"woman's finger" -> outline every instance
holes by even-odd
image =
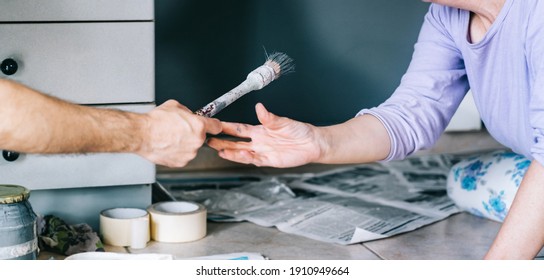
[[[256,160],[255,159],[255,154],[252,153],[246,150],[234,150],[227,149],[219,151],[219,155],[220,157],[227,160],[245,164],[255,164]]]
[[[237,141],[226,140],[212,137],[208,139],[207,144],[212,148],[219,151],[228,149],[231,150],[251,150],[251,143],[249,142]]]
[[[245,124],[238,123],[222,122],[222,132],[229,135],[242,138],[251,138],[251,134],[253,129],[253,126]]]

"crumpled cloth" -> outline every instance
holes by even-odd
[[[85,252],[104,252],[104,246],[97,233],[93,231],[91,227],[87,224],[68,225],[65,221],[58,217],[51,215],[47,215],[42,217],[38,217],[38,237],[40,250],[48,251],[69,256],[73,254]]]

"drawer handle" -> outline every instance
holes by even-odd
[[[3,150],[2,154],[4,159],[9,162],[12,162],[18,159],[20,155],[20,153],[12,151],[4,150]]]
[[[15,60],[11,58],[6,58],[8,59],[3,60],[1,64],[0,65],[0,70],[6,75],[12,75],[16,73],[18,69],[18,65],[16,61]]]

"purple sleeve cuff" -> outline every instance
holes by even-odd
[[[393,157],[396,153],[397,147],[397,143],[396,139],[392,136],[392,130],[390,126],[388,124],[380,115],[380,114],[370,109],[363,109],[355,116],[361,116],[365,114],[368,114],[373,116],[377,118],[384,126],[389,136],[390,142],[390,151],[388,155],[385,159],[384,159],[379,162],[385,162],[393,160],[394,160],[398,159]]]

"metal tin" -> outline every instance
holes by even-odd
[[[0,185],[0,259],[12,259],[17,260],[36,259],[38,254],[38,244],[37,233],[36,216],[28,200],[30,194],[29,190],[21,186],[13,185]]]

